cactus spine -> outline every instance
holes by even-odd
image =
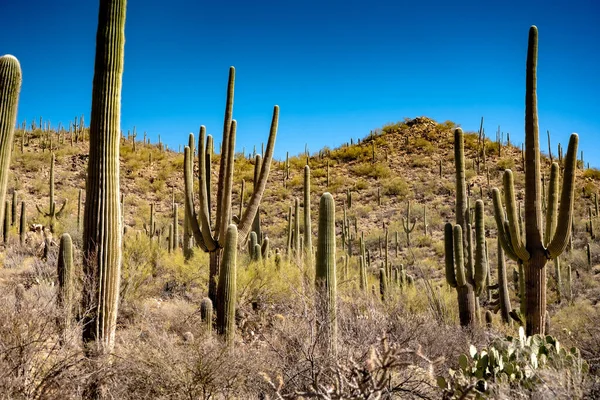
[[[72,316],[72,310],[74,298],[74,289],[73,284],[74,278],[73,255],[72,238],[67,232],[61,236],[58,255],[58,262],[57,266],[58,280],[59,287],[58,288],[57,305],[62,311],[61,321],[59,325],[63,333],[70,327]]]
[[[209,272],[209,298],[215,303],[217,299],[217,278],[219,274],[222,253],[226,243],[226,234],[232,215],[231,208],[237,122],[232,119],[233,110],[235,70],[230,66],[227,91],[220,165],[217,187],[217,198],[215,221],[211,224],[209,188],[210,184],[210,173],[206,153],[212,153],[211,144],[212,139],[205,140],[206,133],[205,128],[201,126],[198,149],[199,167],[199,205],[200,211],[197,216],[194,204],[193,187],[193,153],[188,145],[184,151],[185,206],[196,245],[209,254],[210,261]],[[276,137],[279,114],[279,106],[274,106],[273,114],[269,136],[264,157],[252,196],[237,226],[239,235],[244,241],[250,231],[266,186],[270,170]],[[191,134],[190,143],[194,139]]]
[[[13,142],[14,136],[14,129],[16,122],[18,102],[21,86],[22,79],[21,68],[18,60],[13,55],[5,55],[0,58],[0,205],[5,203]],[[0,207],[0,221],[4,221],[4,207]]]
[[[321,197],[319,209],[318,243],[317,250],[315,283],[317,291],[317,297],[318,327],[327,343],[325,347],[331,355],[337,355],[337,295],[336,272],[336,250],[335,227],[335,205],[333,197],[330,193],[326,192]]]
[[[223,256],[220,268],[217,297],[217,333],[223,335],[227,344],[232,344],[234,339],[235,331],[236,289],[236,263],[238,230],[235,224],[230,224],[226,230],[225,247],[223,250]]]
[[[90,146],[84,217],[83,242],[83,267],[84,273],[91,284],[85,285],[84,308],[89,311],[84,318],[83,337],[84,343],[95,342],[97,351],[101,353],[111,353],[114,345],[119,296],[122,235],[120,204],[119,160],[121,92],[124,55],[126,0],[100,0],[98,27],[96,39],[96,53],[92,95],[92,105],[89,142]]]
[[[536,76],[538,41],[537,27],[531,26],[529,33],[526,79],[526,95],[525,142],[526,146],[525,159],[525,234],[519,226],[515,203],[512,171],[506,170],[504,174],[504,190],[508,219],[507,227],[504,220],[504,213],[498,189],[493,189],[493,196],[496,222],[501,243],[508,257],[524,263],[526,335],[544,334],[546,308],[546,264],[548,259],[556,259],[565,249],[569,240],[574,197],[574,187],[578,138],[577,134],[571,135],[565,161],[564,177],[559,211],[556,228],[551,238],[543,239],[541,204],[540,155],[536,89],[537,81]],[[548,212],[553,214],[553,208],[548,206]],[[553,215],[547,215],[545,220],[552,219]]]

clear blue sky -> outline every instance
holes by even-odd
[[[481,115],[485,116],[486,133],[493,138],[498,125],[518,143],[523,139],[525,62],[528,28],[534,23],[539,29],[538,95],[541,132],[552,131],[554,148],[559,140],[566,145],[570,132],[578,132],[586,160],[600,167],[600,104],[600,7],[598,0],[544,1],[357,1],[351,0],[257,1],[129,0],[127,13],[122,128],[126,130],[136,125],[139,132],[146,130],[155,141],[158,133],[172,149],[185,142],[188,133],[203,124],[220,141],[228,66],[235,65],[237,73],[234,116],[239,122],[237,150],[266,141],[273,105],[280,104],[281,114],[276,156],[301,152],[307,142],[312,152],[326,145],[331,147],[364,135],[384,124],[423,114],[441,122],[449,119],[469,130],[477,130]],[[11,53],[20,59],[24,78],[19,109],[19,122],[41,116],[53,123],[66,122],[83,113],[89,121],[98,2],[89,0],[24,1],[4,0],[0,6],[0,54]]]

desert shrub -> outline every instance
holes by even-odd
[[[513,170],[515,166],[515,163],[513,158],[509,157],[505,157],[498,160],[497,163],[498,170],[502,171],[508,169],[509,169]]]
[[[400,197],[400,200],[405,198],[409,192],[409,188],[407,182],[403,178],[399,177],[394,178],[382,181],[383,194],[392,196],[396,196]]]
[[[596,181],[600,180],[600,170],[599,170],[595,168],[589,168],[584,171],[583,176],[585,178],[590,178],[596,180]]]
[[[413,147],[417,148],[418,150],[423,152],[427,154],[431,154],[435,151],[435,147],[431,142],[424,138],[416,138],[413,143]]]
[[[370,146],[362,145],[354,145],[350,146],[343,146],[339,148],[332,151],[330,156],[334,160],[342,162],[346,162],[365,159],[366,158],[371,157],[372,151]]]
[[[351,168],[351,172],[357,175],[362,177],[379,178],[385,178],[390,176],[391,172],[388,166],[379,163],[375,164],[363,163],[355,166]]]

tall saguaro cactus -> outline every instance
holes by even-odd
[[[5,204],[12,148],[13,148],[14,130],[16,122],[18,102],[21,87],[22,77],[21,68],[18,60],[13,55],[5,55],[0,58],[0,205]],[[0,221],[4,221],[4,207],[0,207]]]
[[[92,94],[92,104],[90,128],[90,150],[84,216],[83,243],[83,269],[88,282],[84,287],[84,309],[88,311],[84,318],[83,339],[86,343],[95,342],[95,351],[101,354],[111,352],[114,346],[120,283],[122,237],[120,201],[119,161],[121,93],[124,59],[126,0],[101,0],[99,9],[94,76]]]
[[[211,137],[206,138],[205,128],[201,126],[198,148],[199,170],[199,214],[195,210],[193,190],[193,159],[194,155],[192,150],[188,145],[184,150],[185,209],[189,219],[189,227],[193,235],[196,245],[209,254],[210,258],[209,279],[209,298],[219,307],[217,300],[217,279],[220,267],[222,251],[226,244],[226,232],[233,215],[231,207],[237,122],[232,119],[233,110],[235,70],[230,66],[226,103],[220,164],[217,188],[217,199],[215,221],[211,224],[210,201],[208,189],[210,185],[210,167],[206,153],[211,146]],[[273,114],[267,146],[258,178],[251,198],[237,226],[240,237],[244,240],[250,231],[267,183],[275,144],[279,114],[279,106],[274,106]],[[193,143],[193,135],[190,133],[190,144]]]
[[[565,249],[568,243],[572,221],[578,134],[572,134],[564,164],[564,178],[562,188],[560,206],[555,229],[547,229],[545,241],[543,235],[541,204],[540,154],[537,106],[537,80],[536,76],[538,45],[538,32],[536,27],[532,26],[529,31],[526,79],[525,152],[525,233],[519,225],[514,190],[512,171],[506,169],[503,180],[506,208],[508,220],[504,220],[504,211],[498,189],[493,189],[493,196],[496,223],[501,244],[509,258],[523,262],[525,271],[526,331],[527,335],[544,334],[546,310],[546,264],[549,259],[556,259]],[[546,221],[551,225],[555,217],[556,207],[550,205],[547,209]],[[551,169],[557,171],[556,166]]]
[[[444,233],[445,243],[445,251],[446,279],[449,285],[457,289],[460,322],[462,326],[473,326],[476,322],[476,301],[475,294],[480,294],[485,282],[487,262],[485,248],[484,207],[483,200],[477,200],[475,210],[475,237],[476,243],[474,252],[472,248],[471,231],[468,203],[466,193],[464,153],[464,141],[462,129],[458,128],[454,133],[454,143],[456,174],[456,224],[454,228],[450,222],[446,224]]]
[[[323,340],[327,342],[325,347],[330,354],[335,355],[337,352],[337,310],[336,254],[335,221],[335,205],[333,197],[330,193],[326,192],[321,197],[319,208],[318,243],[317,247],[315,283],[318,297],[317,301],[318,323]]]
[[[311,222],[310,203],[310,168],[307,164],[304,168],[304,237],[303,235],[304,243],[304,264],[307,268],[312,267],[313,263],[312,234]]]

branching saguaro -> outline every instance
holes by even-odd
[[[194,205],[193,182],[193,151],[189,146],[185,146],[184,153],[185,210],[189,218],[189,228],[193,235],[196,245],[202,250],[209,253],[210,259],[209,285],[209,297],[218,310],[217,295],[217,281],[219,274],[222,250],[225,246],[227,229],[233,216],[231,207],[237,122],[232,119],[233,112],[235,69],[230,66],[226,103],[220,164],[217,188],[217,199],[215,221],[211,223],[209,188],[210,188],[210,158],[206,156],[212,152],[212,136],[207,137],[204,125],[200,129],[200,135],[198,147],[199,173],[199,213]],[[251,198],[237,226],[239,236],[243,244],[250,231],[266,186],[274,150],[279,114],[279,106],[274,106],[272,121],[267,146],[258,178]],[[193,135],[190,134],[189,144],[194,142]]]
[[[456,172],[456,224],[447,223],[444,230],[445,248],[445,272],[447,283],[457,289],[460,322],[462,326],[474,326],[477,321],[476,311],[477,307],[475,294],[479,295],[485,283],[487,263],[485,248],[484,205],[482,200],[477,200],[475,210],[475,236],[476,242],[475,249],[473,249],[470,220],[470,214],[466,192],[464,150],[464,139],[462,130],[458,127],[454,134],[454,145]]]
[[[14,130],[16,122],[18,102],[21,87],[22,77],[21,68],[18,60],[13,55],[5,55],[0,58],[0,204],[5,204],[12,148],[13,148]],[[0,207],[0,221],[4,221],[4,207]]]
[[[84,217],[83,242],[83,268],[88,284],[84,285],[84,309],[86,313],[84,318],[83,339],[91,353],[107,354],[111,352],[114,346],[119,293],[121,265],[122,225],[120,206],[119,158],[120,132],[121,94],[124,59],[126,0],[101,0],[99,9],[94,76],[92,94],[92,104],[90,130],[90,148]]]
[[[512,170],[505,170],[503,181],[507,221],[498,188],[493,189],[493,197],[495,216],[500,242],[507,256],[514,260],[523,262],[525,270],[526,331],[527,335],[544,334],[546,311],[546,264],[549,259],[556,259],[565,249],[568,243],[572,221],[578,134],[572,134],[570,140],[564,164],[564,178],[562,188],[560,205],[555,229],[552,229],[556,207],[550,205],[547,209],[546,219],[547,223],[545,241],[543,235],[542,214],[539,135],[537,107],[537,80],[536,76],[538,45],[538,32],[536,26],[531,26],[529,33],[526,78],[525,150],[525,232],[519,225]],[[558,167],[553,167],[551,172],[557,173]]]

